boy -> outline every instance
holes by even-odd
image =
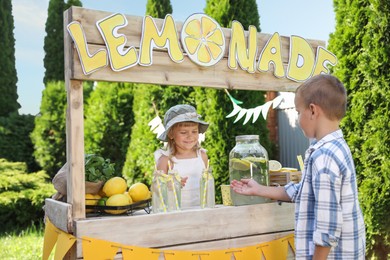
[[[284,187],[268,187],[260,185],[251,179],[233,180],[231,186],[235,192],[246,195],[256,195],[278,200],[295,202],[295,235],[296,259],[365,259],[365,230],[363,217],[359,204],[355,168],[350,150],[339,127],[340,122],[345,114],[347,100],[346,91],[342,83],[334,76],[322,74],[314,77],[305,82],[297,89],[294,102],[298,115],[299,124],[307,138],[314,139],[305,154],[303,177],[299,184],[290,183]]]

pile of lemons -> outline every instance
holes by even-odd
[[[151,197],[151,193],[148,187],[143,183],[138,182],[133,184],[128,188],[127,183],[125,179],[121,177],[114,177],[108,180],[107,180],[98,194],[86,194],[85,197],[86,201],[86,205],[113,206],[126,206],[136,202],[149,199]],[[122,209],[118,210],[106,210],[104,211],[110,214],[120,214],[125,213],[128,209]],[[91,212],[91,209],[87,209],[86,213],[87,212]]]

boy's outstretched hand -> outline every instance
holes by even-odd
[[[261,187],[255,180],[251,179],[241,179],[241,181],[233,180],[230,185],[234,192],[244,195],[257,195],[257,194]]]

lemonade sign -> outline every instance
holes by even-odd
[[[264,47],[259,50],[258,34],[255,26],[250,26],[246,32],[240,22],[232,21],[230,39],[226,38],[224,31],[230,29],[224,29],[212,18],[205,14],[199,13],[189,16],[183,24],[180,37],[174,20],[171,15],[167,15],[163,21],[163,25],[161,31],[157,28],[154,18],[145,15],[142,25],[142,34],[138,51],[134,45],[126,48],[127,36],[118,32],[121,28],[127,27],[128,23],[125,15],[116,13],[97,21],[96,26],[104,41],[105,46],[92,53],[89,50],[84,30],[80,22],[74,21],[68,24],[67,29],[75,44],[83,72],[86,76],[109,65],[114,72],[123,71],[137,65],[150,67],[153,63],[153,52],[155,48],[166,49],[171,60],[176,63],[182,63],[185,56],[200,67],[210,67],[215,65],[223,59],[227,50],[227,67],[232,70],[240,68],[248,73],[263,72],[269,72],[273,67],[273,75],[278,78],[287,78],[296,82],[302,82],[317,74],[329,72],[327,65],[335,66],[337,62],[336,56],[321,46],[317,46],[316,55],[310,44],[300,36],[291,36],[287,69],[284,66],[282,56],[282,43],[281,36],[275,32],[268,40]]]

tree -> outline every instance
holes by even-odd
[[[224,0],[220,1],[216,0],[208,0],[204,11],[219,22],[221,26],[230,28],[233,20],[239,21],[247,31],[249,25],[254,25],[260,33],[260,16],[259,16],[257,4],[255,0]]]
[[[49,82],[43,92],[40,110],[40,114],[35,117],[35,127],[31,135],[35,147],[34,156],[41,167],[52,177],[53,177],[66,161],[66,129],[65,125],[66,115],[66,103],[63,102],[66,100],[66,93],[64,83],[63,81]]]
[[[167,14],[171,14],[172,12],[172,6],[170,2],[170,0],[148,0],[147,3],[146,10],[146,14],[155,18],[164,18]]]
[[[48,17],[45,25],[45,29],[46,35],[44,39],[44,48],[45,54],[44,61],[45,73],[43,81],[45,84],[51,81],[57,81],[64,80],[64,33],[63,14],[65,10],[72,6],[82,6],[81,1],[79,0],[70,0],[66,3],[64,3],[64,0],[50,0],[48,10]]]
[[[64,42],[63,19],[63,13],[65,9],[65,5],[64,0],[49,0],[48,15],[45,26],[46,35],[44,39],[44,48],[45,54],[44,61],[45,73],[43,81],[45,85],[50,81],[64,81]]]
[[[270,154],[268,155],[272,157],[271,150],[271,144],[268,137],[268,131],[264,120],[260,119],[253,124],[242,125],[243,119],[234,124],[232,119],[227,119],[226,116],[232,109],[231,101],[223,90],[201,88],[197,88],[194,94],[199,113],[204,116],[206,121],[212,123],[206,133],[206,139],[204,145],[208,152],[210,163],[213,167],[216,187],[228,183],[229,179],[228,156],[231,150],[235,145],[235,136],[247,134],[259,134],[261,143]],[[260,32],[260,25],[257,5],[255,1],[223,0],[207,0],[205,10],[206,13],[215,19],[223,27],[229,27],[234,19],[239,21],[246,30],[251,25],[256,27],[258,32]],[[264,97],[265,93],[260,91],[231,91],[230,93],[236,98],[244,102],[243,105],[248,108],[259,106],[265,102]],[[221,198],[220,190],[216,189],[217,199],[219,202]],[[246,9],[251,15],[245,14]]]
[[[342,122],[342,126],[353,155],[356,166],[359,183],[359,196],[365,219],[367,235],[367,256],[377,259],[389,259],[390,253],[390,224],[387,218],[387,214],[390,210],[390,164],[388,159],[390,155],[390,132],[389,128],[390,122],[389,104],[390,94],[390,76],[388,72],[390,68],[390,13],[390,3],[384,0],[374,1],[356,1],[334,0],[334,6],[336,17],[336,31],[330,36],[329,49],[338,57],[339,63],[334,69],[334,73],[345,84],[348,94],[349,109],[346,116]]]
[[[88,104],[85,111],[85,152],[99,155],[115,163],[115,168],[117,172],[121,173],[125,159],[130,137],[131,130],[134,120],[134,116],[132,111],[133,95],[133,89],[131,85],[123,83],[111,83],[99,82],[88,100]]]
[[[5,0],[0,2],[0,45],[1,49],[0,54],[0,94],[0,116],[7,116],[13,112],[18,112],[20,105],[17,101],[18,97],[17,92],[17,74],[15,64],[15,39],[13,34],[14,26],[14,20],[12,14],[12,4],[11,0]]]

